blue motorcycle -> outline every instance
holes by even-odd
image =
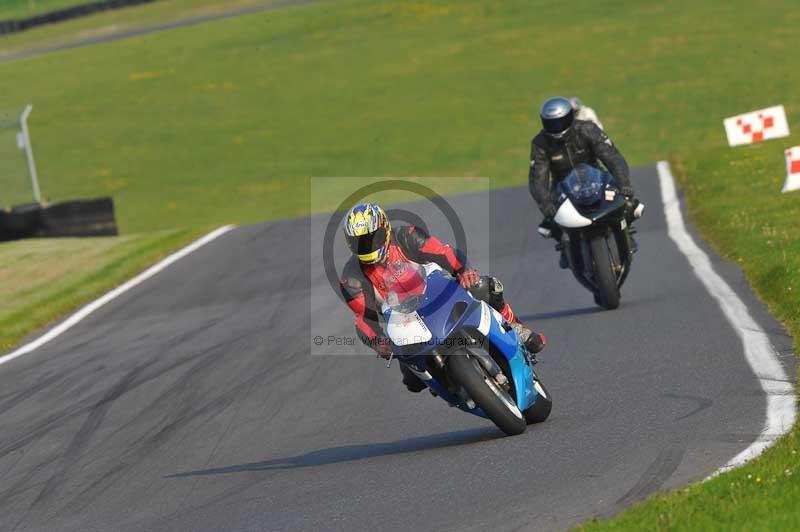
[[[382,307],[387,334],[394,344],[392,355],[421,379],[433,395],[466,412],[489,419],[508,435],[524,433],[527,424],[542,422],[549,416],[552,405],[551,398],[533,370],[535,359],[525,348],[511,327],[500,314],[484,302],[476,299],[436,264],[400,263],[392,288],[387,291]]]
[[[629,223],[643,214],[644,204],[638,202],[634,205],[629,204],[619,190],[610,174],[590,165],[580,164],[555,187],[555,201],[558,208],[554,220],[561,230],[561,245],[565,252],[569,266],[576,280],[592,292],[596,303],[608,309],[618,308],[620,301],[620,289],[629,274],[634,251]]]

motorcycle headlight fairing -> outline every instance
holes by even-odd
[[[581,215],[570,200],[566,199],[561,205],[556,213],[554,220],[559,226],[567,228],[577,228],[586,227],[592,225],[592,221],[589,219]]]

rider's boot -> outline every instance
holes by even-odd
[[[566,251],[563,244],[559,242],[555,247],[556,251],[560,251],[559,265],[561,269],[568,269],[569,265],[568,260],[566,255]]]
[[[543,350],[547,344],[547,340],[543,334],[537,333],[526,327],[515,315],[507,302],[500,313],[506,320],[514,330],[529,352],[535,354]]]
[[[401,372],[403,376],[402,382],[407,388],[410,392],[415,393],[419,393],[427,387],[419,378],[416,374],[401,363],[399,364]]]
[[[634,235],[635,231],[629,231],[629,235],[631,251],[632,253],[636,253],[639,249],[639,247],[638,243],[634,238],[633,233]]]
[[[560,252],[559,265],[561,269],[567,269],[569,266],[565,250],[561,241],[561,237],[563,233],[560,227],[550,218],[545,218],[539,225],[537,229],[538,233],[543,237],[548,238],[553,238],[556,242],[555,249]]]

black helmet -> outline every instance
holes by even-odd
[[[545,101],[541,109],[540,116],[545,134],[552,138],[557,139],[563,138],[568,131],[574,120],[575,115],[575,111],[571,103],[567,98],[561,97],[552,97]]]

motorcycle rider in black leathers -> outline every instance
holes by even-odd
[[[602,163],[615,180],[617,185],[629,204],[628,212],[632,213],[638,201],[634,199],[634,191],[630,182],[628,165],[606,133],[591,121],[576,120],[573,106],[567,98],[555,97],[547,99],[541,109],[540,116],[543,128],[532,140],[531,147],[529,178],[529,190],[544,216],[544,220],[540,225],[540,233],[548,233],[559,243],[556,248],[560,250],[561,231],[553,221],[556,211],[554,192],[556,183],[562,180],[579,164],[587,164],[600,168]],[[560,265],[566,269],[567,263],[562,250]],[[628,214],[628,223],[632,221],[632,216]]]

